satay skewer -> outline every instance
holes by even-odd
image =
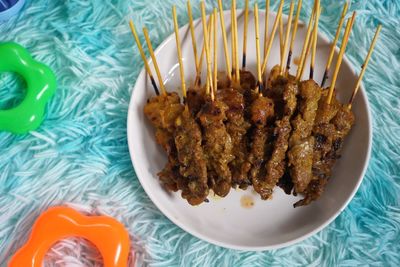
[[[236,0],[232,0],[233,17],[234,35],[234,45],[235,51],[234,49],[235,57],[235,73],[236,81],[239,85],[240,83],[240,71],[238,57],[238,38],[237,21],[236,4]]]
[[[314,39],[314,35],[312,35],[311,34],[310,39],[307,46],[305,58],[301,63],[303,63],[300,65],[299,63],[300,72],[299,77],[300,77],[299,81],[303,76],[303,75],[307,59],[310,53],[312,44]],[[312,32],[314,31],[313,29]]]
[[[217,52],[218,44],[217,31],[218,33],[217,24],[217,10],[218,9],[214,8],[213,13],[213,20],[214,24],[213,31],[213,61],[214,65],[213,74],[213,83],[212,100],[215,97],[217,89],[217,84],[218,64],[218,59]]]
[[[294,20],[293,31],[291,37],[288,55],[287,60],[286,69],[287,73],[289,73],[291,61],[293,50],[294,43],[297,31],[299,18],[302,5],[302,0],[299,0],[297,6],[296,15]]]
[[[319,19],[322,9],[320,6],[320,2],[321,1],[317,0],[317,10],[314,24],[313,33],[313,39],[311,43],[312,44],[311,55],[310,73],[309,78],[312,79],[313,79],[314,73],[314,68],[316,55],[316,51],[318,36],[318,31]]]
[[[201,76],[203,60],[205,51],[205,43],[203,42],[202,50],[201,53],[199,61],[198,73],[197,71],[196,76],[194,84],[195,86],[198,85],[199,85]],[[210,33],[211,29],[211,25],[210,23],[211,21],[211,15],[207,23],[208,30]]]
[[[226,70],[229,81],[232,79],[230,63],[229,56],[229,52],[228,48],[226,32],[225,25],[225,21],[223,13],[222,0],[218,0],[219,13],[221,29],[223,40],[224,51],[225,57]]]
[[[354,88],[354,90],[347,106],[348,109],[351,109],[355,96],[357,93],[361,83],[362,79],[364,75],[370,59],[375,46],[378,39],[379,34],[382,28],[382,25],[379,25],[376,30],[375,34],[372,41],[367,55],[363,64],[361,68],[361,72],[360,73],[356,84]]]
[[[157,61],[156,57],[155,57],[153,49],[150,38],[149,37],[148,31],[146,27],[143,28],[143,32],[149,51],[150,55],[152,59],[152,62],[154,66],[159,83],[159,84],[161,88],[162,95],[166,95],[166,91],[161,75]]]
[[[237,80],[236,75],[236,60],[235,45],[234,22],[234,13],[233,8],[234,10],[233,1],[234,0],[232,0],[231,9],[230,16],[231,14],[231,49],[232,67],[232,71],[231,69],[233,79],[236,83]]]
[[[291,28],[291,24],[293,13],[294,8],[294,4],[293,0],[292,0],[290,4],[290,7],[288,20],[287,25],[286,34],[284,42],[283,51],[280,63],[280,73],[283,74],[284,70],[284,65],[283,67],[284,61],[284,56],[286,53],[286,51],[288,44]]]
[[[284,40],[284,32],[283,19],[281,15],[279,22],[279,45],[280,57],[280,61],[282,61],[284,56],[283,54]]]
[[[191,33],[192,44],[194,56],[195,61],[196,73],[199,73],[199,61],[197,53],[197,44],[195,35],[193,22],[192,9],[191,5],[190,0],[188,0],[187,3],[187,8],[189,20],[190,33]]]
[[[131,31],[134,37],[136,43],[138,47],[142,60],[143,60],[145,69],[149,76],[154,90],[157,96],[158,95],[160,94],[156,83],[152,74],[152,72],[147,61],[144,51],[139,38],[136,31],[134,24],[132,20],[131,19],[129,23]],[[163,90],[163,95],[167,94],[164,91]]]
[[[180,74],[181,82],[181,87],[183,94],[183,98],[185,104],[186,101],[186,88],[184,70],[182,56],[180,40],[179,35],[179,30],[176,11],[176,6],[174,5],[172,9],[174,26],[175,35],[177,51],[178,57]]]
[[[255,27],[256,43],[256,49],[257,69],[257,73],[258,83],[257,81],[258,87],[258,94],[262,94],[262,87],[261,89],[262,83],[261,66],[260,51],[259,32],[259,20],[258,7],[257,3],[255,3],[254,8]]]
[[[265,7],[265,13],[264,30],[264,46],[263,53],[263,57],[264,59],[267,51],[268,36],[269,24],[269,14],[270,4],[270,0],[266,0]]]
[[[296,78],[297,80],[301,79],[302,69],[303,61],[305,61],[307,53],[307,48],[310,41],[311,33],[312,27],[313,29],[313,19],[315,15],[315,7],[311,15],[310,16],[307,30],[303,46],[300,58],[299,65],[298,70],[297,68]]]
[[[345,2],[341,16],[336,32],[334,40],[332,44],[329,56],[327,62],[326,66],[321,83],[321,87],[323,87],[328,77],[328,73],[332,62],[337,42],[339,38],[342,27],[345,17],[348,8],[348,4],[349,3]]]
[[[245,0],[244,22],[243,35],[243,47],[242,64],[242,69],[245,69],[246,67],[246,59],[247,41],[247,37],[248,21],[248,17],[249,9],[248,4],[249,6],[249,0]]]
[[[343,57],[346,49],[350,34],[352,26],[354,22],[356,14],[354,11],[352,17],[348,19],[346,27],[341,46],[340,50],[336,64],[335,69],[333,76],[331,86],[330,84],[327,100],[327,104],[330,104],[332,99],[333,93],[340,68]]]
[[[207,80],[209,84],[211,82],[209,81],[212,81],[211,70],[211,66],[210,53],[208,43],[209,45],[209,35],[206,23],[206,16],[205,3],[202,1],[200,5],[201,5],[201,10],[203,29],[204,40],[205,46],[205,50],[207,66],[207,75],[206,82]],[[206,85],[206,92],[208,95],[210,92],[210,88],[209,88],[208,89]],[[210,18],[211,24],[212,25],[213,25],[212,20],[213,22],[213,17]],[[209,87],[212,87],[212,84],[210,84],[209,85]]]
[[[269,54],[271,50],[272,45],[276,32],[279,22],[281,15],[282,15],[283,5],[284,0],[281,0],[279,5],[278,10],[274,23],[273,28],[269,37],[267,48],[264,58],[261,70],[261,73],[264,74],[266,69],[267,61],[268,63]]]

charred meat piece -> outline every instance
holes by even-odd
[[[314,176],[314,180],[311,181],[304,193],[305,198],[294,204],[295,207],[306,205],[318,199],[322,194],[331,174],[332,169],[336,160],[340,157],[340,153],[343,145],[343,141],[350,131],[355,121],[354,114],[345,106],[339,106],[339,109],[331,108],[336,115],[332,119],[330,122],[325,124],[330,126],[324,133],[318,132],[320,138],[326,140],[332,140],[329,151],[321,155],[319,159],[314,158],[313,168]],[[336,103],[331,103],[331,105],[338,105],[337,101]],[[320,149],[319,147],[315,147],[315,150]]]
[[[202,135],[200,127],[190,113],[188,109],[184,109],[183,114],[176,119],[176,129],[174,137],[179,163],[180,163],[179,172],[182,177],[178,182],[178,188],[182,190],[182,197],[188,201],[192,205],[198,205],[205,201],[209,192],[207,177],[207,169],[206,162],[202,146]]]
[[[183,107],[180,103],[180,97],[175,93],[168,93],[165,95],[161,95],[150,98],[144,108],[145,115],[156,129],[155,136],[156,134],[156,141],[166,152],[168,157],[168,161],[165,167],[158,175],[163,186],[169,191],[177,191],[178,187],[177,183],[180,178],[179,171],[175,171],[180,168],[176,153],[176,148],[174,143],[173,134],[175,130],[175,119],[181,114]]]
[[[178,94],[174,92],[168,93],[165,96],[163,95],[156,96],[149,99],[144,108],[144,113],[145,115],[156,129],[160,128],[166,130],[171,133],[173,133],[175,120],[181,113],[183,111],[183,107],[180,102],[180,99]]]
[[[334,95],[330,104],[326,104],[326,100],[328,93],[328,89],[323,90],[321,98],[319,102],[317,113],[313,130],[313,135],[315,139],[314,151],[313,160],[313,172],[314,176],[324,176],[330,171],[326,169],[326,165],[321,161],[331,150],[336,129],[334,125],[329,122],[335,117],[337,113],[340,108],[340,103],[336,99],[335,95]]]
[[[196,117],[197,113],[198,113],[205,102],[205,92],[204,88],[196,87],[192,87],[188,89],[187,93],[186,102],[188,106],[189,110],[194,117]]]
[[[203,149],[204,149],[207,162],[208,175],[210,186],[216,194],[222,197],[226,196],[230,191],[232,176],[228,165],[234,158],[232,152],[233,146],[231,137],[228,133],[224,123],[226,120],[226,111],[228,110],[228,106],[220,100],[216,99],[212,101],[208,99],[197,116],[203,129]]]
[[[296,108],[298,88],[297,83],[298,82],[292,81],[285,85],[283,93],[284,111],[284,115],[282,119],[275,122],[274,134],[275,138],[273,141],[273,147],[271,155],[265,166],[265,176],[258,178],[254,184],[255,189],[260,195],[262,199],[266,199],[270,198],[273,192],[273,189],[280,179],[284,174],[286,166],[286,152],[288,148],[288,142],[292,128],[290,122],[290,120]]]
[[[297,110],[297,114],[291,122],[293,129],[292,134],[289,140],[288,165],[294,186],[295,193],[301,193],[305,190],[312,179],[312,166],[313,158],[314,138],[311,134],[313,128],[319,101],[321,96],[321,88],[313,80],[301,81],[299,87],[299,94]]]
[[[232,173],[233,183],[234,185],[238,185],[242,188],[246,188],[248,184],[240,180],[236,180],[236,178],[240,172],[240,169],[245,160],[247,156],[247,149],[248,143],[246,133],[250,127],[250,123],[245,120],[244,112],[245,110],[244,97],[239,91],[232,88],[224,88],[217,91],[217,99],[227,105],[226,115],[227,119],[225,125],[227,131],[231,138],[232,142],[232,152],[234,159],[229,164],[230,169]]]
[[[252,180],[257,178],[261,167],[265,160],[269,130],[266,124],[274,117],[274,104],[272,100],[267,97],[261,96],[263,95],[258,95],[252,103],[249,109],[249,117],[252,124],[252,128],[249,133],[250,145],[249,152],[245,162],[243,163],[239,174],[235,179],[242,181],[242,183],[246,184],[250,184]]]
[[[255,76],[249,71],[244,70],[240,70],[240,89],[241,87],[243,91],[253,90],[254,90],[257,84]]]

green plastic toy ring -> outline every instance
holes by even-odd
[[[6,131],[17,134],[22,134],[38,128],[43,120],[46,104],[49,99],[55,93],[56,87],[56,77],[50,68],[43,64],[34,60],[25,48],[16,43],[9,42],[5,43],[0,43],[0,72],[14,72],[19,74],[25,79],[27,86],[25,97],[19,105],[13,108],[5,110],[0,110],[0,131]]]

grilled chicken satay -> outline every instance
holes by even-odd
[[[227,88],[223,88],[217,91],[217,99],[222,102],[226,104],[228,108],[225,113],[227,119],[225,124],[227,132],[230,136],[232,141],[232,154],[234,158],[229,164],[230,169],[232,173],[233,185],[239,185],[242,189],[246,188],[248,184],[236,179],[236,178],[240,172],[240,169],[246,158],[247,154],[247,140],[246,133],[250,127],[250,123],[245,120],[244,112],[245,106],[243,94],[237,90],[229,87]]]
[[[176,146],[179,163],[180,164],[179,171],[182,177],[178,181],[178,188],[182,190],[182,197],[188,201],[192,205],[198,205],[205,201],[209,192],[207,181],[207,169],[205,157],[202,146],[202,135],[200,127],[191,114],[188,108],[185,108],[181,115],[176,118],[176,129],[174,137],[175,146]]]
[[[210,186],[216,194],[222,197],[226,196],[230,191],[232,175],[228,165],[234,158],[232,154],[233,145],[231,137],[228,133],[224,123],[226,120],[226,112],[228,108],[226,104],[216,98],[214,101],[208,98],[199,113],[198,118],[203,129],[203,149],[205,153],[207,164],[208,175]]]
[[[177,183],[179,178],[179,163],[177,158],[176,149],[174,142],[173,134],[175,130],[175,119],[181,114],[183,107],[180,102],[179,96],[175,93],[166,93],[168,94],[155,96],[148,100],[144,108],[145,115],[156,129],[156,141],[166,152],[168,156],[168,161],[165,167],[158,175],[165,188],[170,191],[177,191],[178,187]]]
[[[201,109],[205,102],[205,89],[197,85],[193,85],[195,86],[189,88],[187,92],[187,96],[186,101],[187,104],[190,112],[191,112],[192,116],[196,117],[198,113]]]
[[[271,99],[258,94],[253,91],[255,95],[253,97],[255,98],[249,108],[249,117],[252,124],[252,128],[249,133],[249,151],[245,161],[242,165],[238,177],[235,177],[236,180],[241,181],[241,184],[249,184],[255,181],[259,173],[261,167],[265,160],[266,151],[269,132],[267,124],[274,115],[274,104]]]
[[[319,100],[321,95],[321,88],[313,80],[301,81],[299,87],[299,95],[297,111],[298,113],[291,122],[293,129],[289,142],[288,161],[288,165],[290,173],[294,186],[295,194],[301,193],[305,190],[312,179],[312,173],[313,153],[315,140],[312,134],[313,127]]]
[[[331,150],[333,142],[335,127],[330,121],[335,117],[337,113],[340,108],[340,104],[334,95],[331,104],[326,103],[328,93],[328,89],[323,90],[321,98],[319,102],[317,113],[313,130],[313,135],[315,139],[314,151],[313,156],[313,175],[317,177],[326,175],[328,170],[324,169],[325,165],[322,160]]]
[[[340,153],[343,146],[343,142],[345,138],[349,133],[355,121],[354,115],[348,107],[340,105],[337,110],[336,114],[329,124],[330,126],[328,130],[322,135],[325,140],[332,140],[330,151],[328,152],[317,161],[315,162],[313,167],[315,174],[314,178],[307,187],[304,193],[305,198],[293,204],[296,207],[306,205],[318,199],[321,195],[331,175],[331,171],[336,160],[336,159],[340,158]]]
[[[253,90],[256,86],[257,81],[256,80],[255,76],[249,71],[245,70],[240,70],[240,88],[243,90],[242,93],[245,91]]]
[[[292,128],[290,122],[292,116],[296,108],[298,89],[297,82],[289,77],[289,80],[284,87],[282,98],[284,103],[283,117],[275,122],[273,146],[271,155],[265,166],[265,177],[259,177],[255,183],[253,182],[255,190],[259,193],[262,199],[269,199],[273,193],[273,189],[283,175],[286,167],[286,152],[288,148],[288,142]]]

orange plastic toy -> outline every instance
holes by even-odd
[[[14,255],[9,263],[9,267],[42,267],[43,259],[48,250],[58,241],[65,238],[73,236],[83,237],[95,245],[102,255],[105,267],[126,267],[128,262],[128,257],[130,245],[128,233],[122,224],[111,217],[103,216],[85,216],[70,208],[66,207],[52,207],[41,215],[34,224],[30,238],[24,246]]]

